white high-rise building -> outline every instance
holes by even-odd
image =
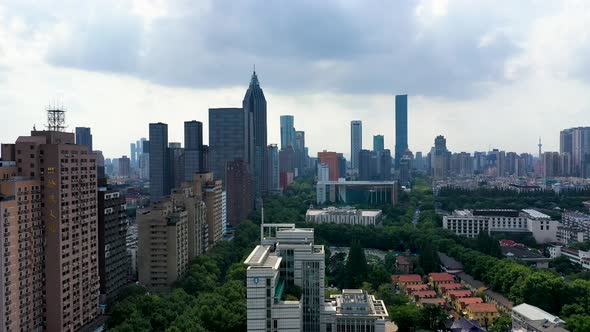
[[[361,290],[344,290],[342,295],[332,297],[330,300],[325,300],[324,282],[325,274],[325,254],[323,245],[314,245],[314,228],[295,228],[295,224],[261,224],[261,244],[256,247],[244,262],[247,266],[247,331],[252,332],[278,332],[315,331],[320,332],[345,331],[341,328],[347,327],[346,331],[367,331],[384,332],[388,315],[384,304]],[[358,314],[361,306],[364,313]]]
[[[353,120],[355,121],[351,121],[351,167],[354,169],[358,169],[359,165],[359,153],[362,148],[362,121],[358,120]]]

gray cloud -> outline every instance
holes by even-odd
[[[257,63],[263,85],[281,91],[328,91],[350,93],[403,93],[464,98],[478,95],[480,83],[503,82],[504,62],[521,50],[507,33],[501,31],[503,21],[481,10],[469,14],[451,9],[446,16],[437,18],[432,25],[424,27],[416,18],[414,2],[379,2],[344,5],[340,2],[324,1],[271,2],[222,0],[211,2],[211,8],[205,13],[197,11],[156,19],[147,30],[137,17],[99,13],[93,22],[78,21],[73,36],[48,51],[46,60],[53,65],[90,70],[128,74],[163,85],[203,88],[215,88],[246,83],[251,65]],[[484,46],[480,46],[481,38],[494,32],[496,37]]]

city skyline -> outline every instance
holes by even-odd
[[[147,123],[168,122],[171,142],[182,142],[184,121],[195,120],[204,122],[204,138],[208,137],[207,112],[209,108],[239,105],[253,63],[257,64],[268,102],[268,143],[280,143],[279,116],[285,114],[294,114],[299,128],[306,131],[311,156],[322,150],[347,152],[348,123],[354,119],[364,120],[364,142],[376,134],[385,134],[385,147],[394,151],[393,115],[394,94],[408,94],[411,98],[408,131],[411,150],[426,152],[436,134],[448,137],[450,151],[484,151],[490,146],[509,151],[535,153],[538,137],[543,136],[544,151],[558,151],[560,129],[587,125],[584,115],[590,106],[587,96],[586,56],[580,55],[586,40],[571,40],[577,31],[583,32],[590,7],[585,4],[573,6],[566,2],[532,7],[526,4],[512,4],[512,11],[500,11],[493,2],[470,4],[427,1],[407,4],[391,4],[377,13],[356,3],[338,6],[331,4],[291,4],[293,11],[270,5],[262,21],[268,28],[251,23],[238,32],[230,25],[217,32],[206,29],[207,22],[235,14],[222,12],[223,4],[207,3],[189,9],[175,2],[164,4],[151,2],[84,4],[67,6],[47,1],[30,5],[8,1],[0,5],[4,51],[0,57],[0,93],[5,109],[14,113],[14,126],[2,128],[1,141],[11,141],[34,124],[42,129],[44,106],[57,100],[68,109],[69,132],[76,126],[92,127],[96,147],[108,157],[128,155],[127,147],[120,144],[148,136]],[[259,41],[250,46],[236,38],[253,31],[284,37],[274,49]],[[377,21],[363,29],[380,31],[376,41],[366,40],[359,24],[364,21]],[[307,27],[294,39],[299,15],[306,15],[317,31]],[[405,29],[397,29],[377,19],[389,14],[399,17]],[[161,35],[177,34],[179,39],[168,40],[159,54],[153,48]],[[343,24],[341,33],[321,23],[324,17],[333,17]],[[347,42],[322,45],[325,41],[338,40],[342,31],[351,33]],[[186,44],[196,44],[186,52],[203,57],[178,58]],[[239,9],[247,13],[259,9],[255,3],[242,3]],[[392,39],[406,48],[391,53]],[[481,130],[481,125],[471,125],[475,113],[476,120],[495,130]],[[561,52],[545,52],[545,45],[554,45]],[[115,59],[102,55],[112,50],[121,55]],[[93,12],[88,22],[74,19]],[[285,26],[280,26],[273,16],[284,18]],[[327,130],[340,139],[325,139]],[[43,11],[55,13],[50,17],[39,17]],[[567,32],[555,27],[568,23]],[[227,41],[227,49],[214,41]],[[316,12],[305,10],[306,6],[315,6]],[[486,20],[476,18],[486,11]],[[308,38],[312,32],[317,34],[317,39]]]

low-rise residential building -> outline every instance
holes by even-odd
[[[451,303],[456,301],[461,298],[472,297],[473,293],[469,290],[464,290],[458,289],[460,290],[450,290],[446,292],[443,296]]]
[[[535,264],[537,268],[548,268],[549,263],[550,259],[541,254],[537,249],[533,249],[526,246],[522,244],[512,241],[504,240],[500,240],[500,246],[502,254],[505,258],[520,260],[526,262]]]
[[[480,323],[476,320],[468,320],[462,317],[459,319],[454,321],[450,327],[448,328],[452,332],[485,332],[485,330],[481,328]]]
[[[422,298],[418,300],[417,304],[419,307],[423,307],[427,305],[431,305],[444,306],[445,302],[446,301],[442,298],[439,297],[435,298]]]
[[[567,332],[569,331],[561,327],[566,323],[558,317],[551,314],[535,306],[524,303],[521,304],[516,306],[512,310],[512,331],[519,332],[540,332],[544,331],[559,332]]]
[[[426,284],[419,284],[417,285],[409,285],[405,286],[404,290],[405,288],[406,295],[411,296],[414,292],[421,291],[429,290],[430,289],[428,285]]]
[[[464,288],[464,286],[460,283],[449,283],[451,284],[446,284],[442,285],[439,287],[441,294],[445,294],[447,292],[451,290],[459,290]]]
[[[393,275],[391,276],[392,282],[398,284],[401,288],[405,287],[409,285],[418,285],[423,283],[422,278],[420,275],[416,274],[409,274],[407,275]]]
[[[498,311],[495,305],[491,303],[477,303],[468,305],[465,311],[466,316],[470,320],[477,320],[481,326],[491,326],[498,317],[499,315]]]
[[[455,281],[454,277],[450,274],[445,272],[440,273],[436,273],[434,272],[429,274],[429,285],[434,289],[440,291],[439,289],[440,285],[455,283]]]
[[[449,256],[443,253],[439,252],[437,253],[439,257],[440,263],[440,265],[441,271],[446,272],[451,274],[455,274],[459,273],[463,271],[463,266],[460,262]]]
[[[557,245],[558,246],[553,246],[548,248],[549,254],[552,259],[562,256],[566,257],[574,264],[580,265],[583,269],[590,270],[590,251],[584,251]]]
[[[466,297],[462,298],[458,298],[453,304],[456,309],[461,312],[464,312],[469,305],[474,304],[480,303],[484,303],[482,298],[480,297]]]
[[[334,223],[338,224],[361,225],[365,226],[372,225],[380,225],[382,218],[382,210],[366,210],[356,209],[349,207],[338,208],[334,207],[328,207],[321,209],[308,209],[306,215],[306,222],[317,223]]]
[[[483,292],[484,296],[484,300],[488,303],[492,303],[496,305],[499,311],[505,313],[510,314],[513,306],[513,303],[508,299],[502,295],[487,288],[487,286],[482,282],[473,278],[472,276],[464,272],[463,272],[456,275],[460,282],[473,292]]]
[[[416,291],[412,293],[412,296],[417,303],[420,299],[429,298],[435,298],[437,297],[437,293],[433,290],[425,290],[421,291]]]
[[[443,228],[448,229],[459,235],[473,238],[478,236],[480,232],[486,232],[490,234],[494,232],[511,233],[531,233],[538,243],[547,243],[557,241],[557,229],[560,224],[557,220],[552,220],[549,216],[532,209],[525,209],[521,211],[506,209],[486,209],[484,210],[455,210],[451,215],[443,217]]]

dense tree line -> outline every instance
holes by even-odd
[[[567,210],[584,210],[582,202],[589,199],[590,194],[590,190],[566,190],[558,194],[551,190],[523,192],[519,193],[513,190],[505,189],[500,189],[482,188],[474,190],[470,190],[457,188],[441,188],[436,199],[442,209],[449,211],[462,208],[469,209],[503,208],[508,209],[522,209],[529,208],[548,209],[543,212],[556,215],[550,211],[556,207]]]
[[[198,257],[191,265],[188,271],[176,284],[172,292],[164,295],[149,294],[138,286],[132,286],[123,299],[116,303],[110,311],[109,331],[124,332],[155,331],[175,332],[180,331],[242,331],[246,329],[246,289],[245,285],[246,269],[242,261],[253,247],[259,237],[259,227],[254,223],[246,220],[237,228],[234,241],[220,243],[206,255]]]

